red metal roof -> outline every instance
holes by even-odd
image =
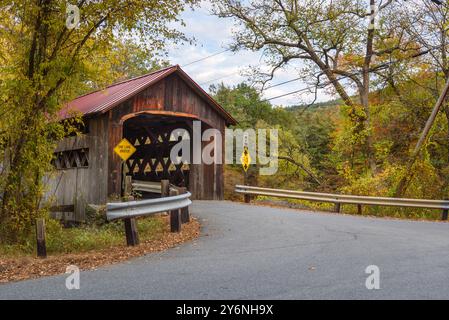
[[[191,87],[201,96],[208,101],[210,105],[216,109],[219,113],[222,116],[227,120],[228,124],[236,124],[235,119],[227,112],[194,81],[177,65],[166,68],[138,77],[110,85],[107,88],[83,95],[67,103],[65,107],[61,110],[60,114],[62,118],[66,118],[70,116],[70,112],[80,112],[84,115],[91,115],[104,113],[145,89],[171,74],[177,71],[181,77],[188,82]]]

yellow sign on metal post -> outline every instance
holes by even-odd
[[[245,176],[246,178],[246,173],[249,168],[250,162],[251,164],[251,159],[250,154],[248,149],[249,141],[249,137],[247,132],[245,132],[243,136],[243,151],[240,160],[243,168],[245,172]]]
[[[247,146],[244,146],[241,158],[240,158],[242,165],[243,168],[246,173],[248,169],[251,162],[251,159],[249,151]]]
[[[125,138],[121,140],[114,149],[114,152],[119,155],[122,160],[125,161],[136,151],[136,148]]]

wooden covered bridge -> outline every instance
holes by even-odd
[[[50,182],[49,194],[54,196],[57,207],[74,207],[73,213],[65,217],[70,220],[84,220],[86,204],[105,204],[109,198],[120,196],[123,192],[124,175],[131,175],[133,179],[158,182],[165,179],[178,186],[185,186],[192,194],[192,199],[222,199],[224,186],[223,175],[223,168],[221,164],[192,164],[192,161],[175,165],[170,160],[170,150],[176,142],[169,138],[173,129],[178,128],[186,129],[192,138],[192,126],[194,120],[199,120],[203,131],[209,128],[218,129],[224,135],[225,127],[236,123],[233,118],[178,66],[172,66],[149,74],[114,84],[104,89],[81,96],[68,103],[61,114],[66,118],[74,111],[81,113],[84,121],[84,129],[81,135],[66,138],[60,142],[56,150],[54,164],[57,169],[57,174]],[[129,140],[138,150],[124,163],[112,150],[123,138]]]

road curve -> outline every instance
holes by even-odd
[[[391,220],[255,206],[229,202],[195,201],[191,210],[200,220],[203,226],[202,233],[199,239],[164,252],[149,255],[93,271],[81,272],[80,290],[67,290],[65,286],[65,275],[48,277],[9,284],[0,285],[0,299],[432,299],[449,299],[449,223]],[[364,284],[369,275],[364,272],[368,265],[377,265],[380,270],[380,290],[368,290]]]

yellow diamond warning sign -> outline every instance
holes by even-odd
[[[136,151],[136,148],[125,138],[121,140],[114,149],[114,152],[119,155],[122,160],[125,161]]]
[[[244,146],[244,151],[243,149],[242,155],[240,159],[243,168],[245,172],[247,171],[251,162],[251,159],[249,151],[247,146]]]

